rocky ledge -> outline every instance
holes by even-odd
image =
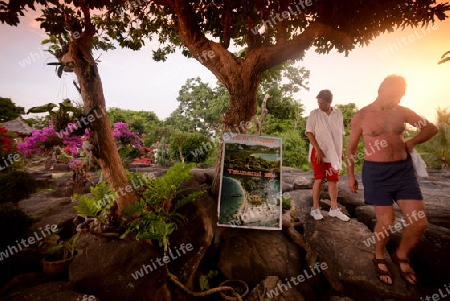
[[[188,290],[199,292],[199,277],[211,270],[219,270],[219,276],[209,282],[211,286],[217,286],[220,281],[226,279],[241,279],[247,283],[250,291],[243,300],[259,301],[271,296],[271,300],[366,300],[371,301],[392,300],[404,301],[417,300],[443,300],[447,298],[445,288],[450,282],[450,207],[447,202],[450,191],[450,171],[429,171],[430,178],[419,179],[425,201],[429,226],[423,238],[410,254],[411,264],[418,274],[421,284],[416,287],[407,286],[402,280],[395,266],[389,261],[389,267],[394,275],[394,284],[390,286],[383,285],[376,278],[371,260],[375,251],[372,232],[375,222],[375,215],[372,207],[364,204],[362,183],[359,194],[349,192],[345,175],[339,183],[339,201],[343,211],[352,218],[348,223],[328,216],[329,198],[325,189],[322,195],[321,208],[325,217],[323,221],[315,221],[310,217],[312,173],[289,168],[282,168],[282,190],[291,197],[291,210],[283,214],[283,231],[270,231],[217,227],[217,201],[207,195],[183,208],[181,214],[188,217],[171,236],[172,252],[179,252],[163,267],[150,265],[164,255],[158,246],[129,239],[125,240],[102,238],[88,234],[82,236],[80,243],[82,250],[72,263],[67,278],[57,279],[45,276],[36,268],[16,277],[0,289],[0,300],[216,300],[220,298],[217,293],[207,297],[190,296],[172,280],[177,278]],[[75,215],[70,198],[61,192],[37,194],[19,204],[27,213],[38,219],[34,227],[38,228],[48,224],[56,224],[72,231],[70,223]],[[198,188],[202,185],[211,185],[214,169],[195,169],[193,179],[185,185]],[[397,246],[402,232],[402,226],[392,233],[387,249],[391,251]],[[164,173],[163,168],[140,168],[140,171],[151,172],[158,176]],[[19,265],[20,253],[7,260],[9,265]],[[180,252],[182,245],[192,244],[192,252]],[[396,208],[396,223],[401,223],[402,213]]]

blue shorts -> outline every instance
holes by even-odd
[[[377,206],[392,206],[394,201],[401,200],[423,200],[422,194],[419,186],[411,158],[408,155],[408,158],[404,160],[389,162],[382,162],[364,161],[362,172],[362,179],[364,187],[364,203]]]

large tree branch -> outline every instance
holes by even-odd
[[[277,36],[278,42],[285,42],[287,37],[286,24],[286,19],[283,17],[277,24]],[[288,3],[285,1],[280,1],[279,8],[278,7],[278,12],[281,16],[284,12],[288,11]]]
[[[84,21],[85,26],[85,30],[82,35],[82,38],[87,40],[91,41],[95,34],[96,33],[96,29],[94,24],[92,23],[90,13],[90,9],[89,4],[86,4],[86,2],[83,2],[83,4],[81,7],[85,20]],[[83,35],[84,33],[84,37]]]
[[[231,32],[231,13],[232,13],[231,9],[231,5],[229,2],[225,2],[224,5],[224,11],[223,30],[223,35],[222,42],[225,49],[228,49],[230,43],[231,35],[230,30]]]
[[[173,0],[171,5],[167,1],[156,0],[155,3],[166,2],[174,11],[176,15],[176,20],[177,24],[176,29],[178,35],[184,44],[195,58],[212,72],[223,83],[228,87],[233,78],[233,71],[237,70],[242,61],[242,59],[236,57],[225,48],[222,44],[211,41],[204,35],[194,18],[194,13],[188,2],[183,0]]]
[[[251,6],[244,6],[244,10],[243,11],[244,13],[247,17],[247,27],[246,29],[247,33],[246,38],[247,44],[250,49],[255,47],[256,45],[260,45],[262,41],[261,42],[261,37],[260,35],[255,33],[257,29],[255,29],[255,24],[252,18],[251,17],[253,13],[250,7]]]
[[[255,49],[249,50],[249,56],[257,56],[258,58],[260,70],[265,71],[290,59],[295,59],[302,58],[306,50],[310,48],[318,37],[322,37],[341,41],[344,44],[350,44],[351,40],[348,35],[335,29],[330,26],[317,22],[314,22],[309,25],[301,34],[291,40],[286,41],[280,40],[277,44],[265,47],[265,46]]]
[[[82,11],[84,18],[84,31],[82,27],[82,23],[77,17],[70,15],[66,12],[64,12],[64,17],[67,28],[71,34],[72,37],[76,37],[71,41],[76,44],[79,43],[84,45],[88,45],[90,50],[92,39],[96,33],[96,26],[92,23],[89,4],[86,3],[86,1],[79,1],[81,11]]]

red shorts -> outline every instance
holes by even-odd
[[[335,182],[339,181],[339,170],[335,170],[331,165],[331,163],[324,162],[320,163],[315,163],[316,153],[315,148],[312,149],[311,158],[311,162],[314,173],[314,178],[317,179],[324,180],[326,177],[329,182]]]

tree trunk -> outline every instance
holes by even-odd
[[[241,72],[236,76],[231,78],[232,82],[224,84],[227,86],[230,96],[230,104],[227,111],[222,119],[224,124],[223,131],[220,141],[217,161],[215,171],[215,178],[214,178],[212,190],[215,197],[219,197],[221,166],[223,153],[224,139],[230,138],[231,134],[229,133],[245,134],[247,133],[250,122],[257,111],[257,94],[261,76],[261,73],[256,73],[252,70],[247,72]]]
[[[62,63],[74,62],[69,64],[70,69],[76,74],[81,90],[81,94],[84,105],[84,114],[88,122],[87,126],[90,132],[91,142],[94,146],[93,154],[96,158],[101,168],[110,187],[117,192],[116,202],[117,208],[116,214],[121,215],[123,208],[135,202],[137,198],[133,192],[128,193],[123,191],[129,183],[113,137],[111,127],[106,112],[106,106],[101,81],[95,61],[91,53],[90,46],[90,42],[83,39],[69,41],[68,53],[61,58]]]
[[[200,27],[194,11],[189,1],[181,0],[154,0],[153,3],[173,9],[174,13],[173,20],[176,32],[183,44],[196,59],[213,73],[227,88],[230,94],[230,105],[223,119],[225,131],[247,133],[247,128],[239,130],[240,123],[247,124],[257,112],[256,108],[257,90],[260,81],[262,72],[282,63],[289,59],[301,59],[304,55],[306,50],[312,46],[317,37],[321,37],[341,40],[343,45],[349,44],[351,40],[347,34],[338,31],[330,26],[315,22],[311,24],[295,37],[287,41],[285,36],[289,29],[282,30],[283,22],[279,22],[277,41],[273,46],[269,40],[273,37],[265,37],[267,43],[263,41],[260,36],[252,33],[253,22],[249,19],[246,41],[248,47],[245,52],[245,58],[236,56],[228,50],[230,35],[229,29],[231,27],[227,11],[224,17],[224,31],[222,44],[208,39]],[[213,194],[218,195],[220,168],[223,142],[222,136],[216,169],[216,175],[213,185]],[[266,34],[270,34],[269,29]],[[201,54],[206,54],[201,58]]]

